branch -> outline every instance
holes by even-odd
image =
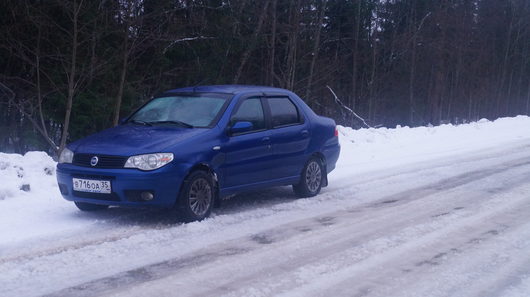
[[[410,41],[414,40],[422,28],[423,25],[425,21],[431,14],[431,12],[428,12],[422,19],[420,22],[420,23],[417,29],[414,33],[410,40]]]
[[[9,102],[15,98],[15,94],[12,90],[11,88],[7,87],[4,83],[0,82],[0,91],[1,89],[3,93],[7,95],[8,94],[11,96],[7,98]]]
[[[15,102],[15,98],[16,96],[14,92],[9,87],[4,84],[0,82],[0,88],[4,94],[8,94],[8,93],[12,96],[8,99],[8,103],[13,105],[18,109],[21,114],[25,115],[28,120],[30,121],[33,126],[33,127],[37,129],[41,135],[56,152],[57,152],[58,148],[57,146],[51,138],[49,138],[47,134],[35,119],[33,119],[32,115],[25,111],[23,107],[19,104]]]
[[[338,97],[334,91],[333,92],[332,88],[327,85],[326,86],[330,91],[333,95],[336,103],[341,107],[345,109],[352,114],[357,118],[362,121],[362,122],[366,127],[371,128],[372,128],[371,126],[367,124],[365,120],[358,115],[350,108],[342,103],[342,102]]]
[[[163,53],[165,54],[169,48],[170,48],[176,44],[182,42],[198,40],[209,39],[216,39],[215,37],[199,36],[195,37],[190,37],[174,40],[168,45],[164,48]]]

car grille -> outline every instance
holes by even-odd
[[[78,166],[98,168],[123,168],[128,157],[118,156],[101,155],[93,154],[85,154],[79,153],[74,155],[73,164]],[[91,165],[91,160],[93,156],[98,156],[98,162],[95,167]]]

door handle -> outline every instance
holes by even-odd
[[[307,137],[309,135],[309,131],[307,130],[303,130],[302,129],[301,134],[303,137]]]
[[[263,140],[261,141],[267,143],[270,142],[270,137],[264,137],[260,140]]]

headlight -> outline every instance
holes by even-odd
[[[59,157],[59,163],[72,163],[73,158],[74,154],[72,151],[67,148],[64,148]]]
[[[154,154],[150,154],[138,155],[129,157],[124,166],[126,168],[135,168],[143,170],[152,170],[157,169],[171,162],[174,157],[172,153],[156,153]]]

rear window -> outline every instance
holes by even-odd
[[[297,124],[301,122],[300,117],[298,110],[294,104],[289,98],[283,97],[276,97],[274,98],[268,98],[268,101],[271,113],[272,119],[272,123],[273,127],[277,127]]]

